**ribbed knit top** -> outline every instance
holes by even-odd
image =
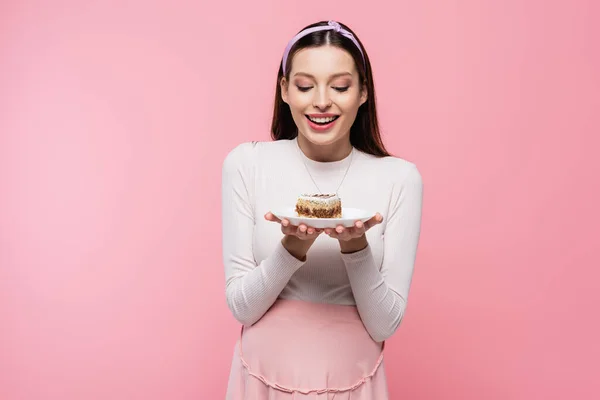
[[[306,157],[299,147],[296,139],[264,142],[245,142],[234,148],[226,157],[222,171],[222,245],[227,303],[235,318],[242,324],[251,325],[257,322],[278,298],[356,306],[366,329],[373,339],[379,342],[386,340],[396,331],[405,312],[414,266],[420,233],[423,187],[421,175],[414,164],[397,157],[376,157],[354,149],[354,154],[336,162],[317,162]],[[268,211],[294,206],[298,196],[303,193],[317,192],[315,182],[323,193],[335,192],[349,164],[348,172],[338,192],[344,207],[360,208],[383,214],[383,222],[366,232],[369,246],[363,250],[348,254],[341,253],[338,241],[324,234],[320,235],[310,249],[305,261],[300,261],[287,252],[281,243],[282,235],[280,224],[265,220],[264,216]]]

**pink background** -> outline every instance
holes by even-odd
[[[223,398],[238,326],[226,307],[220,249],[220,167],[225,154],[242,140],[267,139],[277,65],[286,42],[302,25],[332,17],[352,26],[366,45],[374,65],[384,138],[393,152],[418,164],[426,183],[422,238],[408,312],[399,332],[388,344],[387,361],[392,399],[598,399],[599,344],[598,171],[600,89],[599,4],[593,1],[349,1],[334,4],[320,1],[179,2],[27,1],[1,2],[0,16],[0,400],[182,400]]]

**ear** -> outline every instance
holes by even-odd
[[[364,83],[361,85],[360,104],[361,105],[362,105],[367,101],[368,97],[367,86],[366,82],[362,82]]]
[[[288,103],[288,91],[289,87],[287,79],[284,77],[283,77],[280,82],[281,91],[281,95],[283,102]]]

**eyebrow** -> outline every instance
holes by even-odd
[[[345,76],[347,75],[351,76],[353,75],[349,72],[341,72],[332,75],[331,78],[336,78],[341,76]],[[303,72],[298,72],[293,75],[295,76],[303,76],[314,79],[314,78],[315,77],[310,74]]]

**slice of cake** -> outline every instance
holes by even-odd
[[[335,194],[303,194],[298,197],[295,209],[299,217],[316,218],[341,218],[342,212],[341,199]]]

